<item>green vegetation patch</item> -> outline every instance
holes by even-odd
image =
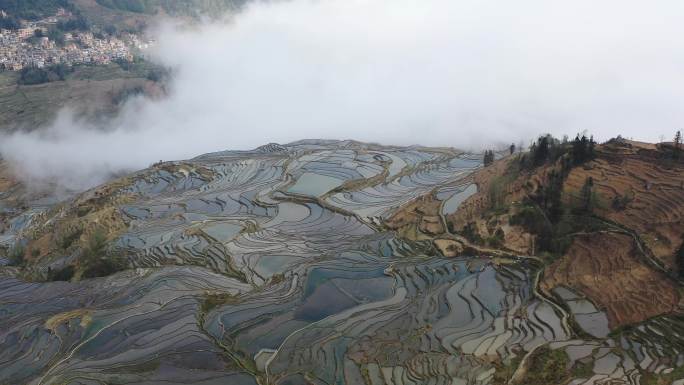
[[[26,250],[24,246],[19,244],[9,250],[8,256],[9,266],[23,266],[25,262],[25,256]]]
[[[92,233],[88,241],[87,247],[83,250],[83,254],[81,260],[82,270],[83,268],[82,278],[91,278],[107,276],[126,269],[127,265],[125,258],[107,250],[107,237],[103,230],[98,229]]]
[[[71,281],[77,271],[73,265],[69,265],[59,269],[48,268],[47,279],[49,281]]]
[[[59,238],[57,242],[60,248],[65,250],[69,248],[76,241],[80,238],[83,233],[83,228],[76,228],[65,234]]]
[[[25,68],[20,72],[20,76],[18,80],[18,84],[25,85],[34,85],[47,83],[57,81],[64,81],[69,73],[73,71],[70,67],[62,64],[57,64],[46,68],[28,67]]]
[[[527,202],[527,204],[522,205],[516,213],[511,216],[510,224],[523,227],[526,231],[537,236],[536,251],[554,256],[559,256],[564,254],[570,246],[574,235],[578,233],[588,233],[606,230],[610,229],[610,226],[600,219],[590,215],[583,215],[573,214],[571,209],[567,207],[561,207],[563,213],[554,221],[537,205]]]
[[[520,363],[523,357],[517,356],[511,360],[508,364],[499,363],[495,365],[495,372],[492,380],[494,385],[506,385],[513,376]]]
[[[671,372],[667,374],[658,374],[647,372],[642,372],[643,376],[641,379],[643,385],[668,385],[672,384],[675,380],[679,380],[684,379],[684,366],[679,366],[681,367],[676,368]]]
[[[155,14],[162,9],[165,13],[176,16],[191,16],[195,17],[202,14],[211,15],[216,15],[228,10],[239,8],[245,3],[245,0],[96,0],[97,3],[104,7],[117,10],[141,14]]]
[[[595,373],[593,372],[594,362],[592,361],[583,362],[579,360],[574,363],[572,369],[571,367],[572,378],[581,378],[586,379],[591,378]]]
[[[215,308],[227,304],[235,304],[239,302],[238,297],[229,293],[206,293],[203,300],[201,304],[201,309],[202,313],[206,314]]]
[[[535,350],[533,354],[528,358],[527,367],[524,376],[518,383],[528,385],[539,385],[562,384],[566,382],[570,377],[570,373],[567,369],[570,361],[566,352],[562,349],[552,350],[546,345]]]

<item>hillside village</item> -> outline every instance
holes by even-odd
[[[55,15],[36,21],[22,21],[21,28],[15,30],[5,29],[0,29],[0,70],[20,71],[29,67],[40,68],[60,64],[69,66],[80,64],[108,64],[114,61],[133,61],[135,54],[140,54],[149,47],[151,43],[134,34],[128,33],[123,34],[119,37],[101,35],[97,36],[89,31],[71,31],[63,34],[63,41],[58,42],[48,36],[50,30],[56,26],[59,22],[71,19],[73,15],[64,9],[59,9]],[[1,10],[0,17],[7,17]]]

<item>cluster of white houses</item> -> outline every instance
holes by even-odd
[[[56,15],[34,22],[23,22],[22,28],[15,30],[0,29],[0,69],[19,71],[27,67],[34,67],[41,68],[47,66],[59,64],[71,65],[78,64],[107,64],[116,60],[133,60],[132,49],[145,49],[149,43],[142,42],[136,35],[126,34],[121,39],[114,37],[96,37],[90,32],[76,32],[64,33],[64,44],[58,44],[47,37],[49,28],[58,23],[60,19],[72,17],[68,12],[61,10]]]

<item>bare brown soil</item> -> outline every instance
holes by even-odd
[[[444,234],[445,230],[439,215],[441,202],[434,197],[434,191],[417,198],[403,206],[392,216],[384,222],[385,226],[391,230],[397,231],[401,236],[414,240],[427,239]]]
[[[576,236],[568,252],[560,259],[545,268],[543,279],[540,283],[540,288],[548,293],[556,286],[565,286],[576,290],[592,300],[606,311],[611,329],[627,324],[639,322],[652,317],[674,311],[679,301],[679,296],[676,283],[643,263],[633,240],[629,235],[613,233],[596,233]]]
[[[664,161],[654,158],[656,152],[653,145],[630,142],[624,144],[598,148],[601,152],[598,159],[589,163],[586,167],[579,167],[572,170],[565,184],[566,199],[573,199],[578,193],[589,176],[593,178],[598,200],[597,214],[636,232],[656,257],[669,269],[676,269],[674,256],[683,241],[684,231],[684,164]],[[626,196],[624,208],[614,209],[611,203],[616,196],[620,198]]]

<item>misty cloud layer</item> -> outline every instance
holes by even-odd
[[[474,148],[499,143],[525,141],[542,132],[569,134],[587,130],[602,140],[617,135],[652,141],[672,134],[684,122],[684,42],[684,4],[679,1],[590,1],[556,2],[536,0],[509,2],[486,0],[329,0],[325,1],[295,0],[271,3],[255,3],[229,22],[209,24],[196,28],[176,28],[168,24],[159,28],[154,59],[175,69],[169,97],[161,100],[132,99],[106,129],[90,127],[64,111],[51,127],[32,133],[0,138],[0,152],[27,181],[43,181],[59,176],[62,186],[80,189],[102,182],[111,172],[143,168],[156,161],[188,158],[207,152],[228,149],[249,149],[268,142],[282,143],[304,138],[354,139],[392,144],[418,144]]]

